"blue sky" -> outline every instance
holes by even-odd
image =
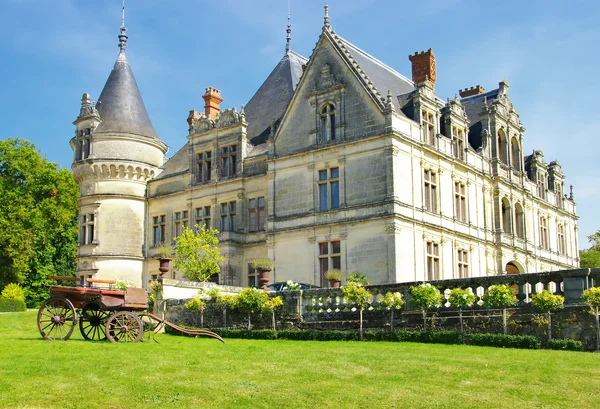
[[[499,81],[506,78],[510,85],[509,94],[525,127],[525,153],[542,149],[546,161],[558,159],[567,177],[566,185],[573,184],[580,219],[579,248],[588,248],[586,236],[600,229],[596,206],[599,200],[600,146],[597,141],[600,118],[597,113],[600,28],[600,0],[553,1],[529,0],[493,2],[474,0],[432,0],[420,3],[397,0],[329,0],[331,25],[338,34],[410,78],[411,70],[407,55],[433,47],[437,62],[436,92],[441,98],[452,97],[460,89],[479,84],[489,90],[497,87]],[[227,0],[205,1],[127,0],[126,17],[129,39],[127,54],[155,129],[172,154],[186,142],[188,110],[203,110],[202,94],[208,85],[220,89],[225,107],[245,105],[284,54],[288,0]],[[72,153],[68,143],[74,132],[72,122],[78,114],[82,92],[88,92],[97,99],[118,54],[117,36],[121,18],[121,1],[33,0],[0,0],[0,139],[19,137],[31,140],[46,158],[70,169]],[[292,49],[309,58],[322,29],[324,1],[291,0]]]

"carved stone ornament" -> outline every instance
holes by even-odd
[[[199,118],[195,121],[192,123],[192,127],[191,128],[194,134],[195,133],[199,133],[207,131],[215,127],[215,122],[209,117],[208,117],[203,113],[201,113]]]
[[[324,89],[332,87],[336,83],[335,78],[331,70],[331,66],[326,63],[321,67],[320,71],[320,75],[317,81],[317,85],[318,89]]]
[[[227,109],[221,113],[216,123],[216,127],[221,128],[227,127],[239,122],[241,122],[241,116],[236,110],[234,106],[232,109]]]

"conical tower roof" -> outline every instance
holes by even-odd
[[[131,68],[127,60],[125,50],[127,41],[126,28],[122,25],[119,37],[120,43],[120,52],[110,75],[100,95],[96,107],[102,120],[95,133],[105,133],[110,132],[131,134],[154,139],[159,139],[152,125]]]

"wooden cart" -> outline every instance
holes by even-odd
[[[223,342],[220,336],[210,331],[200,330],[186,330],[164,320],[157,316],[146,311],[148,307],[148,298],[144,289],[136,288],[128,288],[124,290],[114,290],[109,287],[117,282],[113,280],[88,279],[89,285],[105,285],[109,288],[55,285],[50,287],[50,297],[42,303],[37,316],[38,328],[43,338],[49,340],[68,340],[78,324],[83,337],[87,340],[102,340],[107,339],[114,343],[123,342],[136,342],[142,340],[145,326],[152,327],[155,334],[164,324],[181,332],[195,336],[206,336],[218,339]],[[62,281],[79,281],[76,277],[50,277]]]

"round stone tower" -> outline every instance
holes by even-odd
[[[72,173],[80,188],[79,209],[79,239],[77,265],[77,274],[83,279],[92,278],[131,280],[139,287],[143,285],[145,231],[147,212],[146,183],[155,176],[163,162],[167,147],[157,136],[153,128],[125,52],[127,42],[126,27],[122,24],[119,37],[120,53],[97,102],[93,104],[88,93],[83,95],[80,112],[74,123],[77,131],[69,143],[74,152]]]

